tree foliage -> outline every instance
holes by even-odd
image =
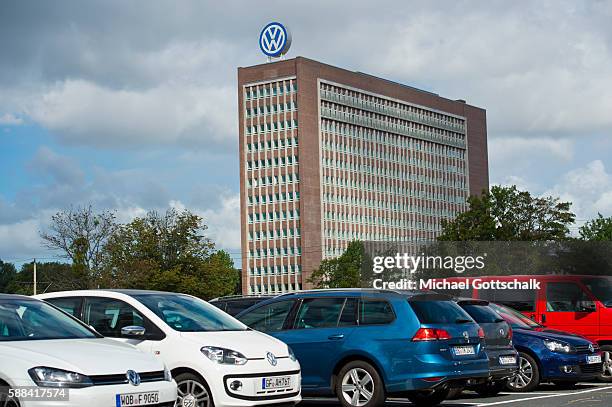
[[[485,191],[479,196],[472,196],[468,199],[469,209],[465,212],[460,214],[452,221],[443,222],[443,229],[438,241],[547,241],[564,240],[569,238],[569,226],[575,221],[575,216],[570,210],[571,202],[560,202],[559,198],[547,197],[534,197],[529,192],[518,190],[516,186],[507,187],[501,186],[493,186],[489,191]]]
[[[594,219],[589,221],[579,229],[580,236],[582,240],[591,241],[612,241],[612,217],[605,217],[600,213],[598,213],[598,217]]]
[[[351,288],[361,287],[362,283],[361,278],[361,272],[365,259],[364,246],[362,242],[358,241],[353,241],[348,244],[347,248],[343,254],[337,258],[327,259],[323,260],[318,268],[312,274],[309,280],[316,288]]]

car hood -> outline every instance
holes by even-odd
[[[132,370],[139,372],[159,371],[164,369],[163,363],[152,356],[140,351],[133,346],[109,339],[101,338],[86,339],[31,340],[25,341],[0,342],[0,360],[6,360],[15,357],[22,363],[30,367],[43,366],[73,371],[87,375],[96,375],[119,374]]]
[[[532,330],[528,329],[514,329],[513,331],[515,335],[522,335],[540,338],[541,339],[545,339],[560,340],[575,346],[583,345],[587,345],[593,343],[582,336],[566,332],[560,331],[544,328],[537,328]]]
[[[288,356],[288,346],[279,340],[263,333],[251,329],[246,331],[227,331],[205,332],[181,332],[182,337],[200,346],[213,346],[225,348],[239,352],[249,359],[262,358],[266,358],[267,353],[271,352],[277,357],[284,357]]]

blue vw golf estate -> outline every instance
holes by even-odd
[[[260,303],[240,313],[237,318],[252,328],[269,334],[287,343],[300,361],[302,370],[302,391],[304,395],[336,395],[344,407],[375,407],[383,404],[387,396],[406,397],[418,405],[429,406],[438,404],[446,398],[451,388],[463,387],[468,383],[484,382],[489,375],[488,359],[483,349],[484,332],[470,316],[446,295],[429,293],[342,289],[312,291],[286,294]]]

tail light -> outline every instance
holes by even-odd
[[[485,333],[482,327],[479,327],[478,332],[478,336],[480,339],[484,339],[485,337]]]
[[[513,336],[513,331],[511,327],[508,327],[508,331],[507,336],[508,339],[512,340]]]
[[[447,340],[451,338],[451,336],[446,330],[434,328],[420,328],[416,333],[412,339],[412,341],[430,341],[443,340]]]

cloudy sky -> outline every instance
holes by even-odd
[[[598,212],[612,216],[612,3],[608,1],[394,1],[222,1],[7,1],[0,2],[0,259],[21,262],[32,257],[47,258],[53,255],[42,248],[38,234],[53,213],[68,206],[92,203],[98,209],[114,209],[123,221],[152,209],[188,208],[204,216],[217,243],[238,259],[239,253],[236,67],[264,62],[257,45],[259,30],[270,20],[282,21],[292,28],[293,44],[288,57],[299,55],[420,87],[450,98],[460,98],[487,109],[491,183],[516,184],[537,194],[553,194],[572,201],[579,220],[591,218]]]

